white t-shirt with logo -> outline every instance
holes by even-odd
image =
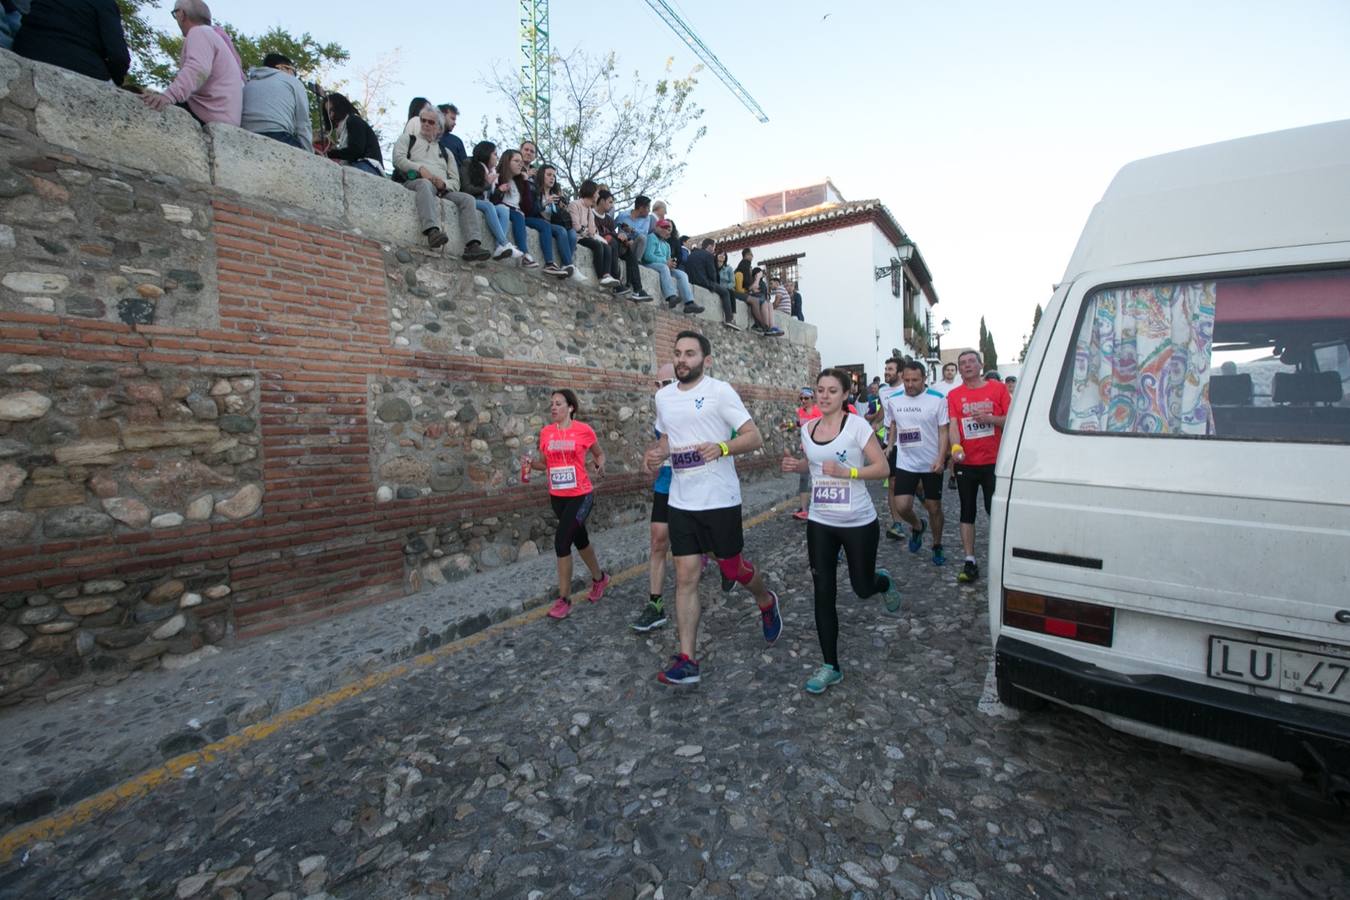
[[[656,417],[655,428],[667,437],[673,476],[669,498],[670,507],[690,511],[710,510],[738,506],[741,502],[740,484],[733,461],[729,456],[705,463],[696,449],[700,444],[726,442],[734,430],[740,429],[752,418],[739,396],[729,384],[705,375],[699,382],[684,391],[678,381],[661,389],[655,395]]]
[[[959,377],[950,383],[940,380],[928,386],[930,390],[935,391],[941,396],[946,397],[950,391],[963,384],[962,380]]]
[[[866,464],[864,449],[868,441],[873,439],[873,432],[864,418],[848,413],[839,435],[826,444],[817,443],[811,434],[822,420],[816,419],[803,424],[801,431],[803,451],[810,465],[811,491],[808,519],[820,524],[837,527],[854,527],[868,524],[877,518],[875,506],[862,479],[827,477],[823,471],[824,462],[832,460],[844,467],[863,468]]]
[[[948,405],[944,395],[933,389],[928,389],[913,398],[902,390],[889,396],[884,403],[886,427],[895,431],[896,468],[908,472],[927,473],[936,464],[939,451],[939,427],[949,423]]]

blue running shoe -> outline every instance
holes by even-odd
[[[779,599],[775,592],[769,591],[773,601],[771,606],[767,609],[761,608],[762,625],[764,637],[767,643],[772,644],[779,638],[782,632],[783,626],[779,605]]]
[[[932,558],[932,563],[936,566],[944,566],[946,561],[945,553],[941,545],[938,545],[933,547]]]
[[[805,684],[805,689],[809,692],[815,694],[823,693],[830,686],[843,681],[843,673],[830,664],[823,664]]]
[[[921,548],[923,535],[926,533],[927,525],[926,521],[920,520],[921,527],[917,530],[912,531],[911,535],[908,542],[908,548],[910,553],[917,553]]]
[[[657,678],[661,683],[669,685],[682,685],[695,684],[700,681],[699,666],[697,662],[682,654],[672,657],[672,664],[665,670],[657,674]]]
[[[894,580],[887,569],[878,567],[876,571],[876,576],[887,579],[887,587],[883,594],[886,611],[892,614],[897,613],[901,606],[901,597]]]

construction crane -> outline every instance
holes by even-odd
[[[521,0],[521,73],[524,111],[530,124],[531,138],[538,144],[541,125],[549,121],[551,94],[549,61],[550,51],[548,0]],[[768,122],[768,115],[702,40],[665,0],[646,0],[647,4],[723,83],[739,101],[762,123]]]

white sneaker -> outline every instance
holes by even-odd
[[[606,274],[600,278],[599,285],[607,287],[615,285],[619,283],[619,280],[608,274]]]
[[[520,253],[521,267],[527,268],[538,267],[539,263],[527,253]]]
[[[493,260],[503,260],[515,256],[518,252],[511,246],[505,244],[496,246],[493,252]]]

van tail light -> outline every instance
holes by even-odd
[[[1004,588],[1002,621],[1005,626],[1108,647],[1113,644],[1114,608]]]

